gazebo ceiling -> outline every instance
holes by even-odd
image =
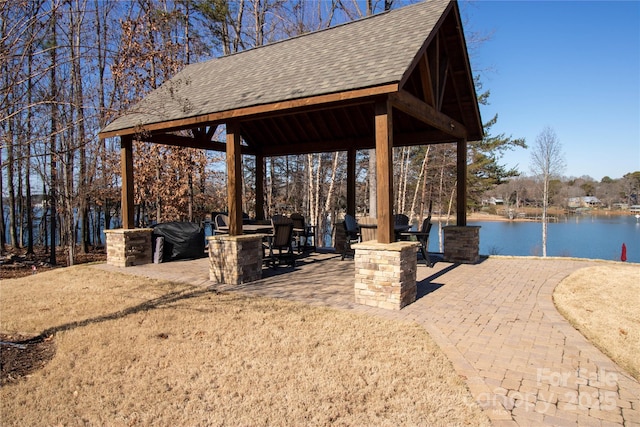
[[[375,146],[374,105],[384,99],[393,107],[394,146],[411,145],[482,139],[482,127],[457,3],[433,1],[409,6],[332,28],[220,58],[188,66],[160,88],[150,93],[136,106],[103,129],[100,137],[133,135],[139,140],[224,151],[226,143],[212,141],[216,126],[232,121],[237,124],[244,142],[243,151],[268,156],[342,150],[348,148],[371,148]],[[191,137],[180,136],[177,131],[191,129]]]

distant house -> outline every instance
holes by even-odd
[[[593,208],[601,206],[602,202],[597,198],[593,196],[584,196],[580,197],[573,197],[568,199],[568,208]]]
[[[629,204],[627,203],[614,203],[612,206],[613,209],[620,210],[628,210],[629,208]]]

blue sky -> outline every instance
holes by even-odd
[[[605,176],[618,179],[628,172],[640,171],[640,2],[636,1],[554,1],[479,1],[460,4],[474,73],[480,75],[485,90],[490,90],[489,106],[481,106],[482,119],[486,122],[497,113],[498,120],[491,133],[524,137],[531,148],[538,134],[547,126],[554,129],[562,146],[566,163],[565,176],[576,177],[587,175],[599,181]],[[501,163],[518,168],[525,175],[531,175],[531,150],[519,149],[505,154]],[[478,44],[471,42],[473,32],[491,36],[490,40]]]

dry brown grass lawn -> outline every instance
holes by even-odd
[[[631,264],[627,265],[618,264],[598,266],[578,270],[560,283],[554,291],[554,301],[559,311],[589,340],[633,376],[640,380],[640,312],[640,266]]]
[[[0,388],[0,411],[3,425],[271,425],[489,425],[487,420],[446,358],[420,326],[278,300],[250,297],[232,293],[217,293],[203,288],[109,273],[85,265],[0,282],[0,333],[53,334],[56,350],[55,358],[28,377]]]

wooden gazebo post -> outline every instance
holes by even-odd
[[[377,101],[375,107],[375,132],[377,187],[377,242],[387,244],[393,242],[395,239],[392,220],[393,202],[392,198],[393,180],[392,166],[393,158],[393,132],[392,109],[389,101],[386,97],[383,101]]]
[[[237,284],[259,280],[262,276],[262,234],[243,235],[242,208],[242,160],[240,127],[237,122],[229,121],[226,125],[226,153],[229,230],[229,235],[216,235],[208,237],[209,259],[209,270],[210,280],[220,283]],[[257,165],[256,187],[258,191],[261,186],[261,167]],[[262,155],[256,156],[256,162],[262,162]],[[255,213],[259,215],[260,209],[257,204]]]
[[[457,141],[457,195],[456,199],[457,205],[457,220],[455,226],[447,226],[443,228],[444,246],[444,261],[456,263],[475,263],[479,261],[479,226],[467,226],[466,214],[467,208],[467,141],[465,137]]]
[[[226,156],[227,178],[227,187],[229,227],[229,235],[233,236],[242,234],[242,196],[241,192],[242,180],[242,167],[240,145],[241,140],[238,123],[233,122],[228,122],[226,128]]]
[[[122,228],[109,230],[105,229],[107,252],[107,264],[123,267],[150,263],[152,259],[152,230],[148,228],[135,229],[134,219],[134,183],[133,160],[133,135],[125,135],[120,137],[121,177],[121,206]]]
[[[256,154],[255,159],[255,165],[256,169],[255,176],[255,192],[256,190],[255,199],[255,218],[259,220],[265,219],[264,210],[264,156],[261,154]]]
[[[356,175],[355,171],[356,167],[356,148],[350,147],[347,152],[347,179],[346,188],[347,186],[346,200],[347,204],[346,209],[346,213],[350,215],[355,216],[356,212]]]
[[[393,131],[392,108],[390,98],[386,97],[375,102],[375,138],[377,185],[377,241],[364,242],[353,245],[355,252],[355,301],[359,303],[389,309],[399,309],[415,301],[417,293],[416,278],[417,261],[416,252],[417,242],[395,242],[395,236],[392,212],[393,208],[393,176],[392,171],[393,149]]]
[[[462,139],[457,142],[457,212],[457,226],[461,227],[466,226],[467,196],[467,143],[466,139]]]
[[[131,135],[121,136],[121,148],[120,152],[121,162],[121,178],[122,182],[121,193],[121,202],[122,224],[123,229],[134,229],[134,183],[133,162],[132,143],[133,139]]]

